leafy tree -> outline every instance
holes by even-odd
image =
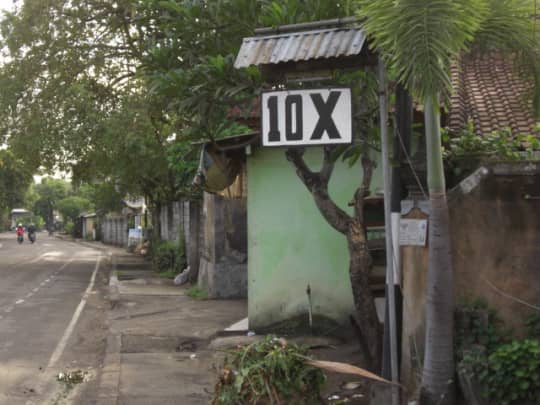
[[[32,181],[32,173],[28,167],[9,150],[0,150],[0,213],[8,211],[14,208],[22,206],[25,201],[27,191]]]
[[[361,17],[366,17],[365,28],[379,51],[398,75],[400,80],[414,96],[424,104],[424,110],[427,154],[428,184],[431,207],[429,234],[429,263],[426,328],[426,349],[422,379],[421,402],[427,404],[451,403],[453,399],[451,385],[454,375],[453,352],[453,297],[448,208],[442,158],[440,126],[440,100],[446,100],[451,91],[449,69],[462,52],[488,50],[511,51],[516,61],[526,58],[526,66],[538,83],[539,50],[532,23],[532,1],[522,0],[456,0],[452,1],[434,0],[376,1],[358,0]]]
[[[71,184],[64,180],[52,178],[43,178],[41,183],[34,186],[34,189],[38,196],[38,198],[34,205],[34,213],[44,218],[48,227],[51,227],[54,222],[54,212],[58,207],[58,202],[67,197],[71,189],[70,185]]]
[[[59,211],[65,220],[68,220],[74,224],[81,214],[85,213],[93,208],[91,201],[81,197],[75,196],[70,196],[58,201],[57,207]]]
[[[50,170],[56,168],[73,171],[75,180],[89,182],[112,181],[120,192],[145,195],[155,200],[171,201],[183,193],[182,185],[175,178],[174,169],[168,166],[168,150],[176,128],[176,119],[170,111],[165,115],[167,101],[157,92],[149,96],[144,71],[141,67],[145,57],[155,44],[151,36],[154,23],[149,19],[144,21],[139,11],[146,2],[120,1],[112,3],[104,0],[66,2],[62,0],[52,0],[44,4],[36,0],[25,0],[17,10],[2,21],[3,49],[8,58],[0,70],[0,81],[4,90],[0,96],[0,115],[4,124],[0,129],[0,134],[20,157]]]

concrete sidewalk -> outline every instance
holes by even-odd
[[[189,405],[210,404],[218,371],[223,362],[226,350],[258,340],[261,336],[246,337],[246,331],[226,332],[226,328],[247,317],[247,302],[243,300],[199,300],[189,297],[186,293],[189,287],[174,286],[172,281],[158,278],[144,259],[121,248],[107,246],[98,242],[76,241],[86,246],[102,250],[111,259],[112,269],[109,285],[108,333],[106,354],[97,382],[98,392],[86,397],[93,400],[74,402],[78,404],[123,405],[147,405],[160,404]],[[309,346],[314,358],[355,364],[361,366],[363,362],[357,341],[305,336],[296,338],[286,337],[293,342]],[[350,376],[327,372],[327,381],[321,395],[331,403],[347,399],[349,404],[365,405],[369,403],[369,387],[364,381],[359,384]],[[387,403],[376,400],[374,404]]]
[[[114,248],[107,251],[112,255],[113,273],[110,284],[111,297],[111,308],[108,315],[109,331],[106,356],[100,378],[97,404],[208,404],[211,400],[216,377],[216,371],[224,355],[209,348],[210,341],[224,328],[247,316],[246,300],[196,300],[186,295],[187,287],[173,286],[171,280],[158,279],[149,269],[148,264],[142,258]]]

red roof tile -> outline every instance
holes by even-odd
[[[465,127],[468,121],[472,120],[475,130],[479,134],[487,134],[493,131],[509,127],[513,133],[533,133],[535,122],[532,110],[532,103],[525,97],[531,86],[518,77],[513,69],[511,61],[495,54],[484,56],[469,56],[461,58],[460,63],[452,67],[452,82],[454,90],[451,101],[447,124],[451,132],[457,132]]]

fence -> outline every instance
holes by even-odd
[[[111,217],[107,217],[102,221],[101,226],[101,236],[103,243],[108,244],[119,246],[127,246],[128,236],[128,225],[127,218],[123,216],[113,216]]]

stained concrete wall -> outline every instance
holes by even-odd
[[[205,193],[203,205],[203,244],[200,258],[198,283],[208,294],[209,298],[247,298],[247,225],[246,198],[227,198],[217,195]]]
[[[108,244],[127,247],[128,235],[128,229],[127,218],[123,216],[109,216],[102,220],[101,227],[101,233],[103,243]]]
[[[202,219],[201,201],[182,200],[163,205],[160,215],[161,229],[161,239],[172,241],[183,241],[187,264],[193,269],[199,269],[199,259],[201,247]]]
[[[173,202],[163,206],[160,214],[161,228],[161,240],[177,241],[184,236],[185,223],[188,221],[189,211],[187,201],[179,201],[177,202]]]
[[[540,163],[501,163],[476,172],[449,193],[452,253],[454,269],[454,290],[457,305],[465,299],[484,298],[491,308],[495,309],[502,320],[518,336],[524,333],[523,320],[535,311],[516,300],[518,299],[540,307]],[[427,283],[427,248],[408,247],[402,248],[403,256],[404,318],[402,372],[403,379],[410,392],[414,392],[423,357],[425,314],[425,295]]]
[[[247,159],[248,182],[248,285],[249,293],[248,308],[250,328],[262,328],[298,316],[308,316],[309,301],[306,292],[308,284],[311,290],[313,313],[340,322],[348,322],[348,316],[354,312],[354,307],[348,268],[349,256],[346,238],[331,227],[318,211],[312,196],[298,178],[291,163],[286,160],[284,148],[258,148]],[[349,203],[362,178],[362,170],[360,164],[351,167],[338,160],[329,187],[330,194],[340,207],[350,213]],[[320,147],[306,148],[305,158],[309,166],[316,170],[320,168],[322,155]],[[382,182],[380,170],[375,170],[372,182],[372,190],[380,189]]]

